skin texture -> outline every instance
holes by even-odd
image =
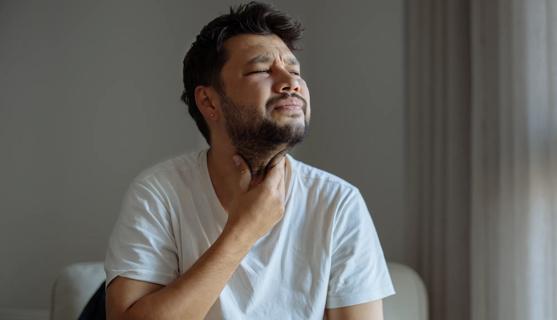
[[[170,284],[165,286],[118,277],[107,286],[107,319],[203,319],[242,260],[257,240],[267,233],[283,217],[290,168],[283,154],[289,143],[277,144],[275,148],[270,148],[253,158],[240,153],[230,137],[223,108],[223,94],[211,86],[200,86],[195,89],[196,102],[208,125],[211,133],[211,147],[208,154],[208,164],[209,174],[218,198],[228,214],[228,220],[221,235],[191,268]],[[224,43],[229,57],[221,72],[225,97],[237,106],[239,112],[252,118],[254,122],[265,119],[271,121],[278,127],[303,131],[309,122],[311,112],[309,91],[300,74],[300,67],[295,57],[285,44],[277,36],[240,35],[230,38]],[[381,300],[348,307],[326,310],[327,319],[360,319],[383,320]],[[282,95],[295,95],[301,99],[295,100],[276,99]],[[299,101],[305,101],[302,107]]]

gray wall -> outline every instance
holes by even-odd
[[[179,99],[181,59],[191,41],[203,25],[233,2],[171,1],[48,1],[14,1],[0,1],[0,257],[0,308],[48,308],[50,287],[60,269],[69,263],[103,259],[108,236],[117,215],[123,193],[131,179],[141,170],[162,159],[199,146],[202,141]],[[372,210],[388,259],[404,261],[402,157],[402,91],[402,0],[345,1],[341,4],[333,1],[304,2],[289,0],[276,2],[277,6],[303,19],[307,29],[304,50],[300,55],[312,95],[313,119],[310,136],[295,152],[297,157],[349,180],[360,188]]]
[[[404,261],[404,249],[403,127],[403,0],[343,1],[322,0],[316,8],[308,8],[307,29],[305,38],[307,59],[304,69],[312,94],[312,122],[308,138],[300,148],[299,157],[309,163],[338,175],[360,188],[370,210],[381,238],[384,250],[389,260]]]

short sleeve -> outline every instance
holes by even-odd
[[[328,308],[338,308],[378,300],[393,294],[394,290],[380,243],[379,239],[368,210],[359,191],[353,190],[341,203],[336,214],[333,230],[333,236],[331,269],[326,306]]]
[[[105,261],[106,281],[107,286],[114,278],[118,276],[164,285],[168,284],[178,276],[178,269],[177,246],[172,231],[170,215],[161,196],[149,182],[136,180],[130,186],[123,200],[121,212],[111,235]]]

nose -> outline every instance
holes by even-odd
[[[280,67],[280,71],[276,72],[277,76],[274,86],[274,91],[277,93],[296,93],[300,92],[300,82],[299,75],[292,74],[291,72],[285,69],[281,68]]]

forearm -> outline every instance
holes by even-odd
[[[383,320],[383,305],[382,300],[377,300],[375,301],[369,302],[350,306],[332,309],[326,309],[325,315],[325,319],[328,320]]]
[[[126,319],[203,319],[219,296],[222,290],[242,260],[249,251],[253,243],[237,236],[234,232],[225,231],[215,242],[198,260],[193,266],[173,282],[161,289],[145,296],[132,305],[126,312]]]

